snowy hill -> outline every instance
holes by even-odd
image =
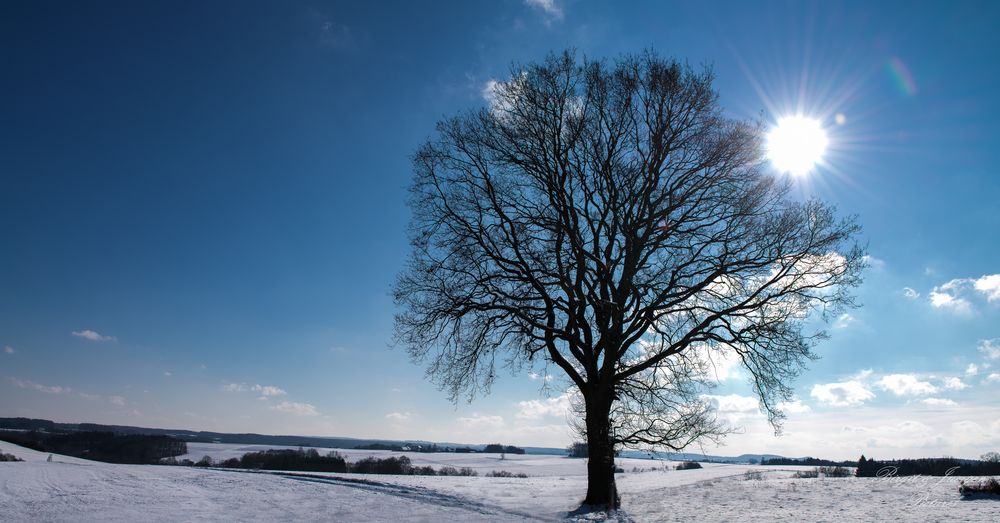
[[[0,442],[0,451],[16,455],[26,462],[0,463],[0,504],[3,522],[56,521],[467,521],[563,521],[581,498],[586,486],[585,460],[548,456],[508,456],[506,460],[483,454],[422,454],[413,456],[436,465],[468,466],[481,470],[525,471],[530,478],[392,476],[382,475],[269,473],[168,466],[107,464],[57,456],[47,463],[48,455]],[[794,466],[782,468],[708,463],[702,470],[663,470],[664,463],[622,458],[618,463],[627,471],[618,478],[626,514],[621,517],[637,521],[804,521],[891,520],[914,521],[1000,521],[1000,504],[992,500],[961,501],[956,490],[959,478],[906,478],[897,481],[877,478],[791,479]],[[235,446],[197,447],[220,456],[246,450]],[[748,479],[747,471],[762,471],[762,479]]]

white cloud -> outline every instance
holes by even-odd
[[[401,422],[409,420],[413,415],[409,412],[392,412],[385,415],[385,418],[395,422]]]
[[[72,392],[71,387],[53,386],[48,386],[36,383],[29,380],[22,380],[15,378],[11,378],[11,379],[15,386],[24,389],[29,389],[51,394],[67,394]]]
[[[962,390],[969,387],[960,378],[954,377],[948,377],[943,380],[943,385],[945,389],[952,390]]]
[[[496,98],[497,90],[500,84],[497,80],[493,79],[489,79],[485,84],[481,91],[481,94],[484,100],[486,100],[492,106]]]
[[[976,290],[984,294],[989,302],[1000,301],[1000,274],[995,274],[991,275],[985,275],[975,280],[973,284],[975,289]]]
[[[961,313],[968,313],[972,311],[972,304],[967,300],[948,293],[939,291],[935,288],[929,295],[932,307],[950,310]]]
[[[981,340],[978,345],[978,350],[984,354],[987,359],[993,360],[1000,359],[1000,338],[992,338],[994,339]]]
[[[931,304],[937,308],[948,309],[962,313],[969,313],[973,311],[972,302],[968,299],[977,293],[981,294],[991,303],[1000,300],[1000,274],[983,275],[979,278],[956,278],[934,288],[930,294]]]
[[[879,387],[884,390],[893,392],[896,396],[913,395],[924,395],[934,393],[938,391],[937,387],[926,381],[919,380],[917,377],[911,374],[891,374],[882,377],[878,382]]]
[[[565,393],[559,396],[542,400],[533,400],[521,401],[517,403],[518,410],[516,417],[520,419],[539,419],[547,416],[560,417],[566,417],[571,408],[570,393]]]
[[[701,398],[712,406],[719,417],[727,420],[732,423],[748,418],[752,418],[762,416],[759,409],[759,400],[754,397],[735,394],[730,394],[726,395],[702,395]]]
[[[502,416],[494,415],[483,415],[478,413],[474,413],[468,417],[459,417],[457,420],[460,425],[467,429],[498,429],[504,426],[504,420]]]
[[[920,293],[913,289],[908,287],[904,287],[902,291],[904,296],[909,299],[916,299],[920,297]]]
[[[233,383],[229,383],[222,386],[222,390],[226,392],[242,392],[248,390],[247,386],[244,384]]]
[[[985,378],[985,382],[1000,382],[1000,373],[991,373]]]
[[[546,381],[544,382],[549,382],[553,380],[554,376],[546,374],[545,375],[539,374],[535,372],[529,372],[528,377],[532,380],[538,380],[540,379]]]
[[[976,364],[972,363],[970,363],[966,369],[965,374],[968,376],[974,376],[978,374],[979,368]]]
[[[884,260],[868,255],[863,256],[863,261],[872,268],[881,270],[885,267],[886,263]]]
[[[795,414],[811,412],[811,407],[805,404],[800,400],[797,399],[790,402],[780,402],[777,407],[782,411]]]
[[[950,407],[957,406],[957,403],[953,401],[948,399],[938,398],[926,398],[921,400],[922,404],[932,407]]]
[[[4,347],[4,352],[7,354],[13,354],[16,352],[10,345]]]
[[[270,407],[269,408],[276,411],[301,415],[312,416],[318,416],[319,414],[315,406],[307,403],[292,402],[288,401],[284,401]]]
[[[263,386],[258,384],[254,384],[251,388],[252,391],[260,393],[262,398],[272,397],[274,396],[285,395],[286,391],[278,387],[274,386]]]
[[[833,326],[834,329],[845,329],[856,320],[850,313],[845,313],[840,315],[836,321]]]
[[[692,358],[706,363],[709,370],[708,378],[714,378],[720,382],[740,377],[740,371],[742,363],[742,359],[738,352],[732,348],[724,349],[714,349],[707,345],[698,345],[688,351]]]
[[[126,402],[125,398],[121,396],[110,396],[109,400],[113,404],[119,406],[125,406]]]
[[[524,0],[525,4],[530,7],[542,10],[546,16],[552,19],[563,19],[564,13],[562,9],[555,0]]]
[[[87,329],[87,330],[78,331],[74,331],[71,333],[72,335],[86,339],[90,341],[101,342],[110,341],[114,341],[117,339],[113,336],[108,336],[102,335],[95,331]]]
[[[171,377],[172,375],[173,374],[169,371],[164,371],[163,374],[166,377]]]
[[[815,384],[811,390],[810,396],[825,404],[835,407],[842,407],[859,405],[876,397],[862,382],[856,379],[852,379],[844,382],[840,382],[824,384]]]

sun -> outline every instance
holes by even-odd
[[[828,139],[826,133],[818,120],[800,115],[795,115],[779,119],[776,126],[769,134],[767,140],[767,155],[773,164],[780,172],[800,176],[806,174],[813,169],[815,165],[821,161],[828,145]]]

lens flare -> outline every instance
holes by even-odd
[[[828,138],[818,120],[799,115],[779,119],[775,128],[769,133],[767,141],[767,155],[776,169],[783,173],[789,173],[796,176],[803,175],[811,171],[816,164],[821,161],[828,145]]]

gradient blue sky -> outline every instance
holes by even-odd
[[[570,46],[594,58],[651,48],[696,64],[713,64],[723,106],[733,117],[774,119],[798,111],[821,118],[832,142],[823,167],[797,183],[798,196],[818,196],[859,217],[872,259],[859,299],[864,306],[837,320],[815,363],[799,378],[784,437],[773,437],[738,369],[720,365],[721,387],[713,394],[722,416],[747,428],[719,453],[765,452],[832,457],[950,455],[973,457],[1000,447],[1000,240],[1000,131],[999,6],[992,2],[867,2],[599,3],[565,0],[442,3],[202,2],[3,2],[0,9],[0,415],[209,430],[559,445],[569,443],[561,385],[526,373],[501,377],[492,395],[456,406],[424,379],[423,369],[389,346],[393,309],[388,290],[407,252],[405,191],[411,175],[409,156],[442,116],[482,104],[488,81],[505,79],[511,62],[535,60]]]

